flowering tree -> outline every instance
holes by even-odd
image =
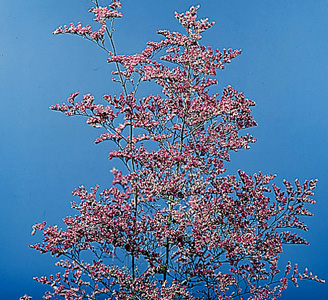
[[[98,185],[89,192],[82,186],[72,192],[80,201],[71,205],[78,212],[76,216],[64,218],[66,228],[60,229],[56,226],[46,226],[45,222],[33,225],[33,235],[37,229],[43,231],[43,241],[29,247],[62,258],[55,264],[64,270],[54,275],[34,279],[52,288],[43,297],[48,300],[58,296],[68,299],[277,299],[290,280],[297,286],[298,279],[309,279],[324,282],[305,270],[302,274],[289,262],[282,273],[277,267],[284,244],[309,244],[294,231],[308,231],[300,216],[313,216],[304,205],[316,203],[311,198],[317,180],[305,181],[304,185],[295,180],[295,186],[284,180],[284,190],[271,183],[275,176],[259,173],[252,176],[240,170],[237,176],[223,175],[230,150],[248,149],[256,139],[248,134],[242,134],[243,130],[257,125],[251,114],[251,108],[255,103],[230,86],[225,87],[222,93],[211,93],[217,73],[240,54],[241,50],[226,49],[220,50],[200,45],[201,34],[215,23],[196,19],[197,7],[191,7],[189,11],[174,15],[185,30],[185,34],[163,30],[157,32],[163,37],[159,42],[149,42],[142,54],[128,55],[117,55],[113,40],[114,20],[121,17],[121,2],[115,1],[103,8],[94,0],[91,10],[100,26],[99,30],[93,31],[91,26],[74,25],[59,27],[53,34],[71,33],[90,40],[108,53],[108,62],[116,65],[113,81],[122,85],[121,95],[103,95],[106,105],[94,104],[94,97],[87,93],[79,100],[79,91],[71,94],[66,104],[55,104],[51,109],[63,112],[68,116],[79,115],[86,116],[88,125],[105,129],[95,143],[110,141],[116,148],[109,153],[109,159],[120,159],[125,166],[124,170],[112,169],[114,179],[111,187],[100,192]],[[162,94],[141,96],[138,87],[145,81],[149,81],[161,87]],[[26,295],[19,299],[32,299]]]

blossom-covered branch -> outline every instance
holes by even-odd
[[[104,130],[94,143],[111,142],[116,148],[109,151],[109,160],[121,160],[126,168],[122,170],[112,169],[114,179],[111,186],[99,193],[97,185],[89,193],[83,185],[72,192],[79,200],[71,205],[77,212],[75,216],[64,218],[65,227],[47,226],[45,222],[34,224],[32,234],[39,230],[43,232],[43,241],[30,246],[38,251],[62,258],[56,263],[64,270],[54,275],[34,279],[53,288],[45,294],[45,299],[52,299],[58,296],[71,299],[277,299],[290,281],[297,285],[299,279],[322,280],[306,270],[301,274],[295,264],[293,272],[289,262],[283,274],[278,268],[278,262],[285,244],[309,244],[298,232],[308,230],[303,218],[312,216],[306,205],[315,203],[312,197],[317,180],[291,183],[283,180],[284,189],[273,183],[276,175],[265,175],[261,172],[251,176],[242,171],[235,175],[225,175],[225,163],[230,160],[230,152],[248,148],[257,140],[245,131],[257,125],[250,111],[256,103],[229,85],[220,93],[216,92],[218,74],[242,51],[237,49],[215,49],[200,44],[202,34],[215,24],[205,19],[197,21],[197,6],[175,16],[184,29],[183,33],[164,30],[157,31],[163,38],[158,42],[151,41],[139,55],[117,55],[113,40],[113,19],[122,17],[120,1],[114,1],[106,7],[101,7],[96,0],[91,11],[101,28],[93,32],[90,26],[75,25],[57,29],[53,34],[68,33],[90,39],[109,53],[107,62],[115,64],[114,81],[121,83],[122,91],[119,95],[105,94],[103,104],[96,104],[91,93],[80,97],[78,91],[71,94],[66,103],[53,105],[50,109],[62,112],[68,116],[80,115],[86,117],[89,125]],[[160,87],[162,93],[142,95],[137,88],[147,80]],[[106,38],[111,49],[107,50]],[[20,299],[31,299],[26,295]]]

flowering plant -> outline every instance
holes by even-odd
[[[105,130],[94,143],[109,141],[117,148],[109,152],[109,159],[120,159],[125,166],[125,170],[112,169],[114,179],[111,187],[100,192],[97,185],[88,192],[83,185],[72,192],[80,201],[71,205],[79,212],[76,216],[64,218],[66,228],[60,229],[56,226],[46,226],[45,222],[33,225],[32,235],[38,230],[43,231],[43,242],[29,246],[39,251],[63,258],[55,264],[64,270],[48,277],[34,278],[39,282],[50,286],[52,290],[45,293],[44,300],[58,296],[71,299],[277,299],[291,280],[296,286],[299,278],[324,282],[306,270],[302,273],[289,262],[283,274],[277,267],[284,244],[308,244],[294,229],[309,230],[300,217],[312,215],[305,206],[316,202],[311,198],[317,180],[305,181],[302,185],[297,179],[294,186],[285,180],[283,190],[271,182],[276,175],[265,175],[260,172],[251,176],[242,171],[232,176],[224,175],[226,162],[230,159],[229,151],[249,148],[257,139],[242,130],[257,125],[251,114],[251,108],[255,103],[230,86],[224,87],[222,94],[209,92],[217,82],[216,77],[218,70],[225,68],[242,50],[214,49],[200,45],[201,35],[215,23],[196,19],[198,7],[191,7],[187,12],[174,15],[186,32],[157,31],[163,38],[158,42],[149,42],[142,54],[118,55],[113,40],[114,20],[122,17],[120,1],[114,1],[104,8],[95,0],[91,10],[100,29],[93,31],[91,26],[74,25],[59,27],[53,34],[71,33],[90,40],[108,53],[108,62],[116,65],[113,81],[122,85],[121,95],[103,95],[106,105],[95,103],[92,94],[83,95],[80,101],[78,91],[69,96],[67,103],[53,105],[50,109],[62,112],[68,116],[79,115],[86,116],[88,124]],[[162,93],[139,96],[139,86],[147,80],[161,87]],[[19,299],[31,299],[26,295]]]

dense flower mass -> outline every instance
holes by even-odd
[[[62,112],[68,116],[81,115],[86,117],[89,125],[105,130],[94,143],[109,141],[117,147],[109,152],[109,159],[119,159],[125,164],[125,170],[112,169],[113,181],[111,187],[99,192],[99,185],[88,191],[83,185],[72,192],[80,200],[71,204],[78,214],[64,218],[65,228],[46,226],[45,222],[33,225],[32,235],[39,229],[44,233],[43,242],[29,246],[43,253],[47,253],[62,258],[55,264],[64,270],[55,274],[34,279],[51,287],[43,299],[124,299],[223,299],[277,299],[290,281],[297,285],[299,279],[322,280],[306,270],[302,273],[289,262],[283,273],[277,268],[284,244],[309,244],[297,232],[309,230],[302,217],[312,215],[305,206],[316,202],[311,198],[317,180],[291,183],[284,180],[283,189],[272,183],[275,176],[258,173],[251,176],[240,170],[237,175],[224,175],[226,162],[230,160],[230,152],[249,148],[257,139],[243,131],[257,125],[251,114],[251,108],[256,103],[246,98],[244,94],[227,85],[221,94],[210,92],[217,83],[215,76],[242,51],[233,49],[214,49],[200,45],[201,35],[215,23],[196,19],[198,6],[175,16],[186,32],[157,31],[163,38],[158,42],[149,42],[142,54],[118,55],[113,42],[113,26],[115,18],[122,17],[120,1],[114,1],[107,7],[101,7],[96,0],[90,10],[101,27],[94,33],[90,26],[74,25],[57,29],[53,34],[70,33],[84,37],[96,43],[109,54],[108,61],[116,66],[114,81],[121,83],[122,93],[118,95],[104,94],[104,104],[96,104],[93,96],[89,94],[80,97],[78,91],[71,94],[66,103],[53,105],[50,109]],[[145,81],[151,81],[162,89],[160,94],[139,95],[139,86]],[[19,299],[31,299],[26,295]]]

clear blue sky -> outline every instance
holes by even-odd
[[[110,170],[113,165],[107,159],[109,144],[94,145],[93,141],[102,132],[86,125],[84,118],[67,118],[62,114],[50,111],[48,107],[53,104],[65,101],[71,92],[92,93],[99,99],[103,93],[115,92],[105,54],[91,43],[73,36],[53,36],[51,32],[60,25],[81,21],[85,24],[92,24],[92,15],[86,11],[92,6],[89,0],[31,0],[27,1],[0,1],[0,102],[1,106],[0,129],[1,144],[0,151],[0,299],[16,299],[26,293],[40,299],[46,287],[32,280],[33,276],[47,275],[58,270],[54,266],[55,259],[32,250],[26,245],[42,240],[40,235],[30,236],[32,224],[46,220],[51,224],[60,224],[63,217],[75,213],[70,209],[71,191],[79,185],[92,186],[98,183],[104,188],[111,182]],[[123,10],[124,18],[117,22],[116,41],[118,52],[133,54],[142,50],[148,40],[158,40],[156,29],[182,30],[173,15],[174,11],[183,12],[193,5],[200,4],[199,17],[207,17],[217,23],[204,35],[203,44],[220,48],[240,48],[244,51],[227,69],[219,73],[219,92],[224,85],[230,84],[258,103],[253,112],[259,126],[249,131],[259,139],[249,151],[243,151],[233,156],[233,161],[229,166],[229,173],[239,168],[251,173],[261,171],[278,174],[278,181],[311,178],[319,178],[315,197],[317,204],[311,209],[316,215],[309,219],[310,231],[304,235],[312,245],[286,248],[281,261],[298,262],[301,270],[306,266],[321,277],[328,279],[328,260],[327,191],[328,183],[327,164],[328,58],[328,4],[326,0],[307,1],[291,0],[238,0],[232,1],[210,0],[167,0],[163,1],[147,0],[123,0]],[[281,299],[289,300],[324,299],[328,289],[327,284],[302,281],[298,289],[291,286]]]

